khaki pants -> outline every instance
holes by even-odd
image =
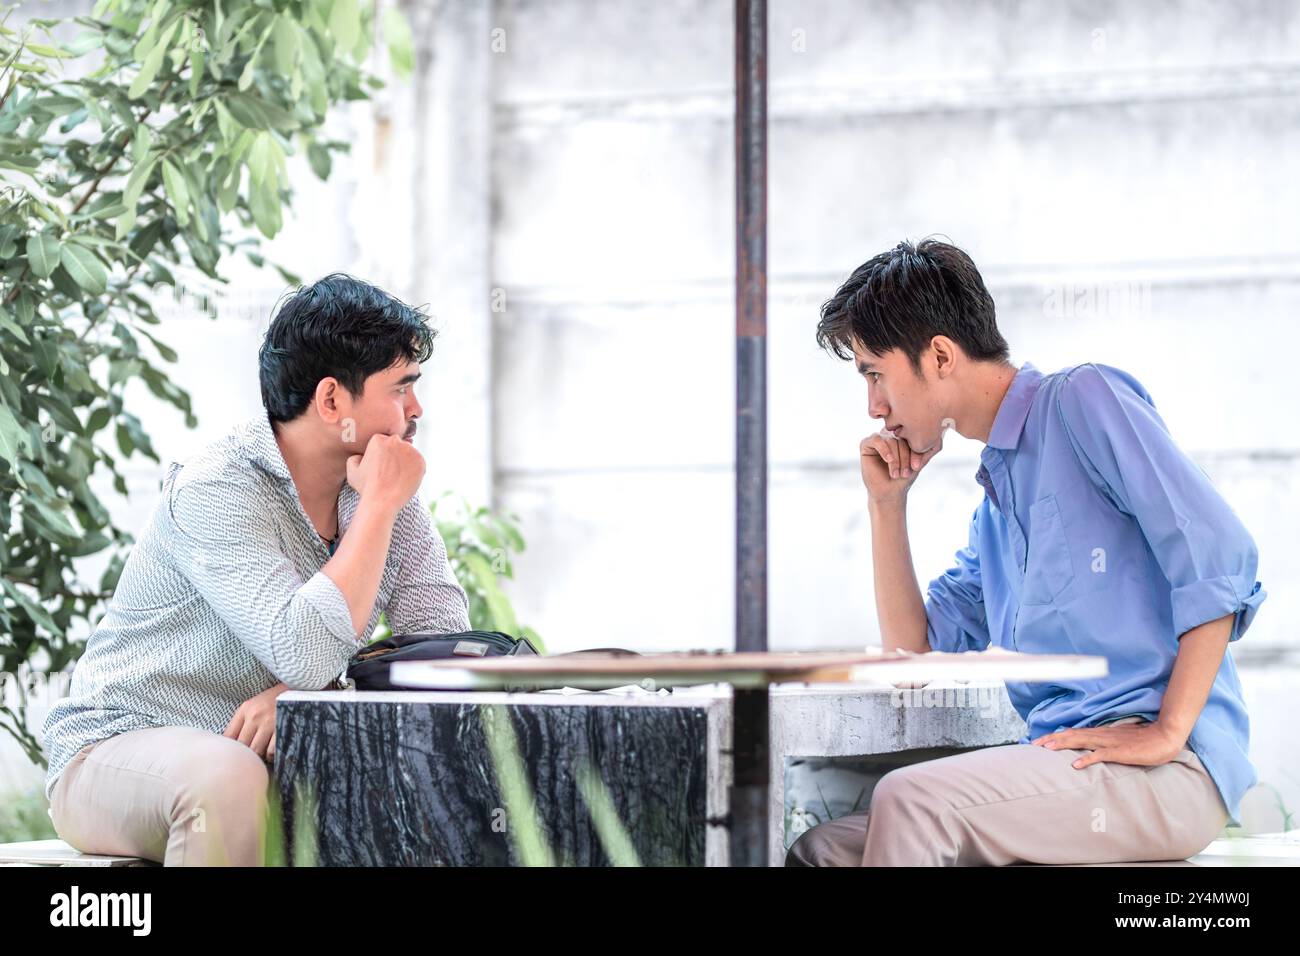
[[[51,793],[51,819],[60,838],[81,852],[140,857],[173,866],[263,866],[270,777],[267,765],[253,750],[241,742],[198,728],[174,726],[130,731],[90,744],[77,753],[59,776]]]
[[[786,866],[969,866],[1025,863],[1062,864],[1182,860],[1203,850],[1222,830],[1230,816],[1217,789],[1195,752],[1186,747],[1173,761],[1156,767],[1099,762],[1077,771],[1071,765],[1086,749],[1051,750],[1031,744],[1010,744],[900,767],[884,775],[873,790],[869,809],[817,825],[802,835],[788,850]],[[1142,722],[1142,717],[1128,717],[1114,723]]]

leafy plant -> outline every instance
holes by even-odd
[[[41,786],[36,786],[28,789],[6,793],[0,805],[0,843],[23,842],[58,838],[47,812],[49,805]]]
[[[519,624],[512,604],[501,588],[500,580],[513,578],[511,555],[525,550],[525,542],[517,527],[518,517],[512,514],[495,512],[485,507],[472,508],[463,496],[446,491],[429,506],[436,525],[446,545],[451,566],[468,597],[471,628],[501,631],[517,637],[526,637],[540,653],[545,653],[544,643],[534,629]]]
[[[155,297],[163,290],[194,297],[196,307],[214,317],[222,260],[241,250],[256,266],[265,267],[253,229],[269,239],[281,229],[283,207],[293,200],[286,157],[303,154],[318,178],[328,177],[333,155],[348,145],[325,137],[322,126],[332,105],[365,98],[383,83],[361,66],[373,45],[375,11],[357,0],[99,0],[91,16],[68,20],[30,19],[18,30],[10,6],[0,16],[0,536],[0,675],[25,673],[28,690],[36,674],[61,670],[85,648],[70,636],[75,621],[88,621],[116,585],[132,537],[116,526],[88,482],[96,474],[110,475],[118,493],[128,492],[117,462],[137,454],[158,460],[148,435],[124,398],[134,381],[179,410],[189,428],[196,424],[188,394],[171,381],[161,365],[176,361],[176,352],[156,337]],[[411,33],[395,8],[381,20],[395,69],[410,72]],[[13,709],[0,700],[0,723],[36,762],[45,762],[39,746],[26,727],[26,695]],[[78,581],[73,561],[109,549],[113,554],[96,588]],[[276,266],[291,285],[300,280]]]

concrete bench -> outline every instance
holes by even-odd
[[[141,858],[82,853],[60,839],[41,840],[0,844],[0,867],[11,866],[105,867],[156,866],[160,864]]]
[[[1185,860],[1149,861],[1114,863],[1064,864],[1068,866],[1103,867],[1183,867],[1189,866],[1210,867],[1291,867],[1300,866],[1300,830],[1286,832],[1251,834],[1216,839],[1201,852]],[[1035,864],[1011,864],[1015,866],[1056,866]]]
[[[1300,829],[1285,832],[1253,834],[1216,839],[1200,853],[1190,858],[1189,862],[1202,866],[1300,866]]]
[[[861,684],[787,684],[771,689],[769,866],[783,866],[786,851],[807,825],[868,807],[874,786],[884,774],[898,767],[981,748],[1013,743],[1025,732],[1025,724],[1013,707],[1002,681],[934,680],[921,687],[868,686]],[[852,805],[847,792],[836,792],[841,780],[861,785],[860,801]],[[814,802],[821,813],[814,819],[806,804]],[[795,824],[802,816],[805,827]]]
[[[860,807],[869,806],[870,791],[882,775],[895,767],[968,750],[1015,742],[1024,731],[1024,723],[1011,705],[1001,682],[934,681],[910,696],[895,693],[895,689],[844,685],[786,685],[772,689],[771,784],[772,788],[770,864],[779,867],[789,844],[800,834],[792,826],[801,799],[808,797],[810,773],[844,774],[862,786]],[[1071,865],[1114,866],[1300,866],[1300,829],[1281,833],[1241,835],[1219,838],[1188,860]],[[832,818],[859,808],[827,795]],[[835,769],[833,761],[854,758],[851,769]],[[818,772],[811,769],[819,763],[832,765]]]

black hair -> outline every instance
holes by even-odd
[[[435,331],[427,325],[423,313],[369,283],[337,272],[296,290],[284,298],[270,323],[259,351],[259,379],[263,404],[271,422],[285,422],[297,418],[309,407],[320,380],[334,376],[352,395],[361,395],[366,377],[406,360],[422,363],[430,357]]]
[[[842,359],[853,359],[853,339],[875,355],[901,349],[919,376],[921,369],[920,356],[935,335],[943,335],[955,341],[971,359],[1009,362],[1009,347],[996,325],[994,302],[970,256],[952,244],[928,238],[914,246],[907,240],[861,264],[822,307],[816,335],[818,345]]]

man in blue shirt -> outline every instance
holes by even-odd
[[[898,768],[880,779],[868,810],[813,827],[792,846],[786,865],[999,865],[1021,862],[1061,864],[1181,859],[1201,851],[1230,822],[1237,824],[1241,797],[1257,779],[1248,757],[1249,720],[1228,644],[1245,633],[1266,593],[1256,579],[1257,551],[1251,536],[1199,466],[1174,442],[1144,387],[1125,371],[1092,362],[1045,375],[1027,361],[1017,369],[996,326],[993,302],[971,258],[946,242],[903,243],[860,266],[823,308],[817,341],[840,358],[852,359],[867,382],[869,411],[886,429],[860,443],[861,470],[869,501],[877,608],[885,650],[965,652],[995,647],[1029,653],[1100,655],[1109,660],[1109,675],[1096,679],[1007,684],[1010,699],[1028,726],[1019,742]],[[906,526],[907,490],[936,453],[947,427],[985,444],[976,478],[986,492],[970,523],[968,545],[922,597],[914,574]]]

